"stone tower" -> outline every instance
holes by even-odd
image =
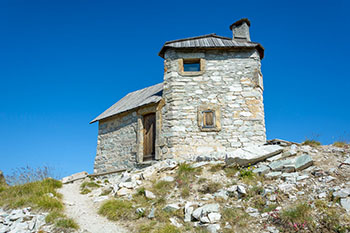
[[[221,156],[232,151],[237,148],[253,144],[262,144],[266,142],[264,115],[263,96],[263,85],[261,69],[261,60],[264,55],[264,49],[259,43],[251,42],[249,30],[250,24],[249,19],[242,19],[229,26],[233,33],[233,39],[212,34],[166,42],[159,54],[164,60],[164,78],[163,95],[164,105],[161,110],[161,133],[158,140],[158,150],[162,158],[185,157],[202,155],[211,156]]]

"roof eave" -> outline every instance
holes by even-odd
[[[168,48],[179,49],[215,49],[215,48],[219,49],[220,47],[187,47],[181,48],[169,47],[165,45],[164,45],[158,54],[158,56],[159,56],[164,59],[165,52]],[[254,47],[223,47],[220,49],[225,48],[229,49],[236,48],[250,48],[248,49],[256,48],[259,53],[260,59],[263,59],[264,57],[264,48],[260,43],[256,43],[256,46]]]
[[[131,109],[126,110],[112,115],[106,117],[102,117],[102,118],[97,117],[93,120],[90,122],[88,123],[90,124],[106,119],[117,116],[118,115],[131,111],[138,109],[145,106],[159,103],[162,100],[158,100],[158,101],[147,103],[144,104]]]

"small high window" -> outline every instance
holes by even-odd
[[[185,76],[195,76],[202,75],[205,71],[205,59],[201,58],[182,58],[184,59],[179,59],[179,69],[178,71],[180,75]]]
[[[184,59],[183,64],[183,68],[184,72],[197,72],[201,71],[200,60],[201,59],[189,60]]]

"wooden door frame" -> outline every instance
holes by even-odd
[[[160,160],[161,151],[159,144],[159,140],[161,132],[161,109],[164,105],[163,101],[159,102],[161,103],[148,105],[138,109],[136,113],[137,113],[138,120],[137,129],[137,145],[136,162],[139,163],[143,163],[143,132],[144,127],[143,122],[143,116],[151,113],[155,113],[156,117],[156,127],[155,148],[155,160]]]

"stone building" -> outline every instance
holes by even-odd
[[[130,93],[100,115],[91,122],[99,122],[97,150],[94,169],[95,173],[110,171],[120,168],[133,167],[154,160],[160,160],[170,158],[193,158],[197,156],[223,156],[237,148],[253,144],[262,144],[266,142],[263,100],[263,83],[261,71],[261,60],[264,55],[264,49],[259,43],[251,42],[249,29],[250,23],[248,19],[242,19],[229,26],[233,33],[233,37],[229,38],[211,34],[166,42],[159,53],[164,60],[164,82]]]

